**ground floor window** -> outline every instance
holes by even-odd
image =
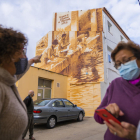
[[[51,85],[52,81],[47,79],[39,78],[38,81],[38,90],[37,99],[42,99],[51,98]]]

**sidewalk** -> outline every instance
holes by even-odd
[[[37,140],[103,140],[104,133],[106,129],[106,127],[105,125],[101,125],[95,122],[93,118],[84,117],[84,121],[80,122],[75,121],[75,120],[63,122],[58,123],[54,129],[46,129],[45,125],[41,124],[35,125],[34,130],[34,136],[36,139]],[[28,138],[28,136],[25,137]]]

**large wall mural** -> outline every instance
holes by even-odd
[[[96,84],[104,80],[103,52],[102,37],[103,24],[102,19],[102,8],[98,9],[94,9],[85,11],[74,11],[63,13],[55,13],[53,23],[53,31],[51,31],[42,38],[37,44],[36,51],[36,55],[42,54],[41,63],[34,65],[40,68],[48,70],[65,75],[69,75],[68,82],[68,98],[70,99],[78,105],[83,106],[88,108],[90,104],[91,100],[87,100],[82,104],[82,99],[86,96],[91,99],[91,95],[94,101],[93,93],[91,92],[94,88],[94,85],[92,83]],[[81,97],[81,90],[84,87],[84,91],[82,94],[86,94],[81,98],[80,104],[77,98]],[[97,94],[98,98],[98,102],[100,102],[100,95]],[[90,97],[87,96],[90,91]],[[93,105],[92,108],[93,111]],[[76,98],[75,96],[76,93]]]

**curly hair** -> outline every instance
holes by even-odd
[[[9,58],[15,54],[15,52],[17,52],[23,48],[25,48],[27,44],[28,41],[26,37],[21,32],[13,30],[12,28],[5,28],[1,26],[3,25],[0,25],[0,64],[1,64],[6,60],[11,59]]]
[[[114,50],[112,51],[111,56],[112,59],[115,63],[115,57],[118,52],[122,50],[127,50],[131,51],[138,60],[140,60],[140,45],[137,44],[132,41],[128,41],[127,43],[123,41],[122,41],[119,43],[118,44]]]

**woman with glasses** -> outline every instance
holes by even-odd
[[[107,90],[105,96],[100,105],[97,109],[103,108],[107,109],[109,111],[121,122],[121,125],[120,125],[116,123],[112,120],[110,120],[110,124],[105,121],[101,118],[95,113],[94,117],[97,122],[101,124],[105,123],[108,127],[108,128],[104,136],[104,140],[125,140],[129,139],[132,140],[136,140],[136,128],[140,119],[140,46],[136,44],[131,41],[126,42],[128,43],[122,42],[121,41],[113,51],[111,55],[112,60],[114,61],[114,65],[115,67],[119,72],[121,76],[112,81]]]
[[[22,139],[22,135],[27,125],[27,120],[28,122],[26,108],[22,100],[21,99],[19,94],[15,85],[16,81],[20,79],[25,73],[29,68],[31,64],[40,62],[40,60],[41,56],[37,56],[32,59],[28,60],[26,56],[26,50],[27,40],[26,38],[21,32],[15,31],[11,28],[5,28],[1,26],[0,27],[0,139],[3,140],[20,140]]]

